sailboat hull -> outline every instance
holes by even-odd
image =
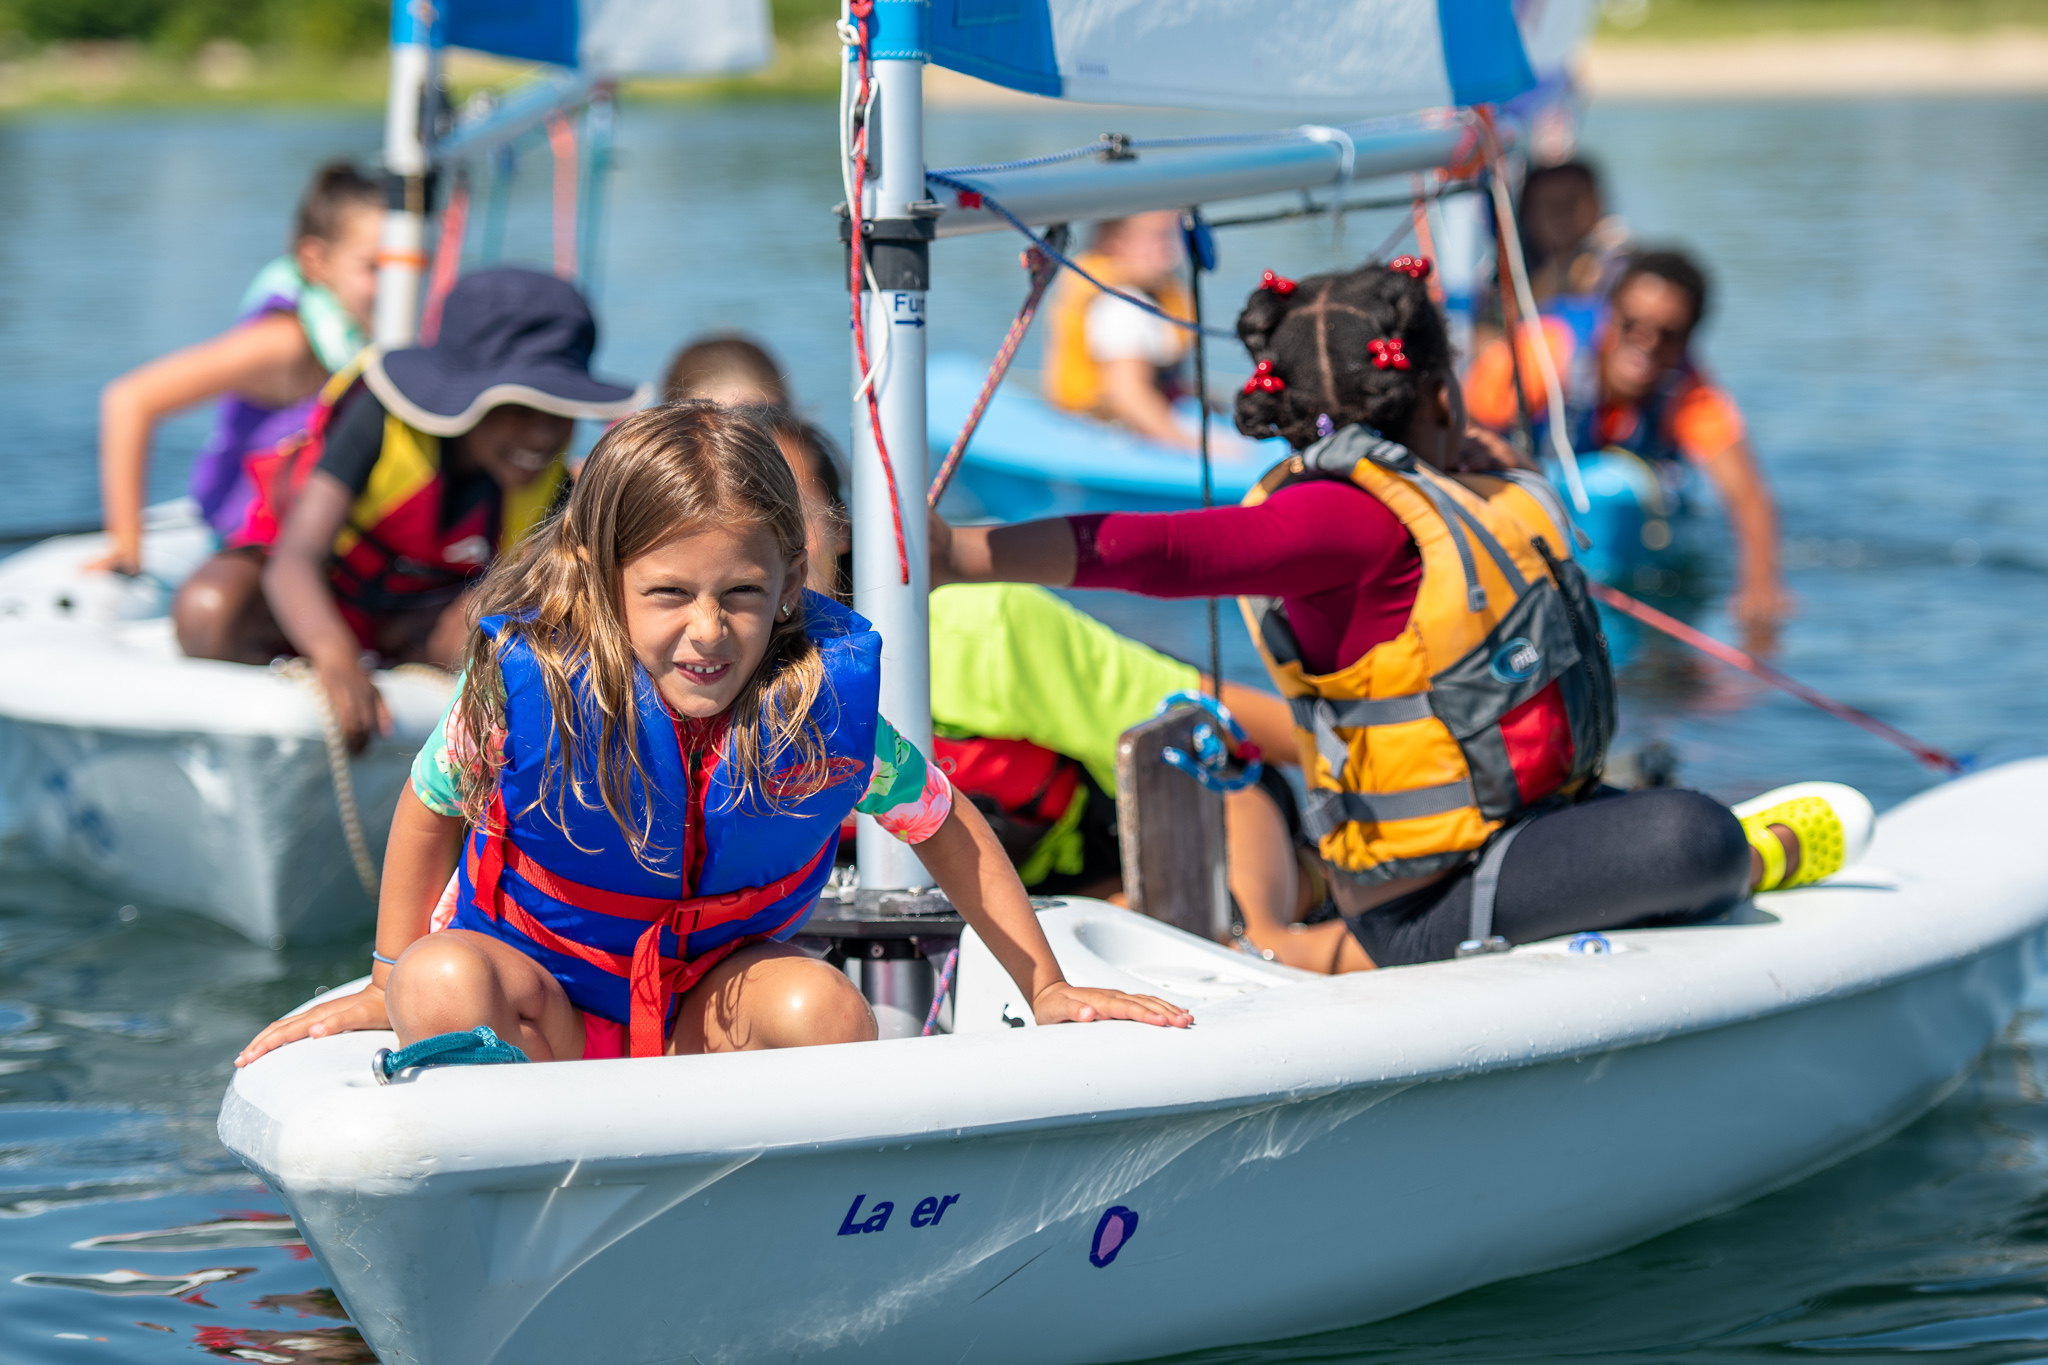
[[[50,864],[112,897],[209,916],[262,943],[327,939],[366,932],[375,908],[348,850],[318,705],[305,682],[256,666],[186,658],[178,649],[167,613],[172,589],[213,550],[212,536],[183,506],[153,508],[143,547],[148,576],[128,580],[83,567],[107,548],[100,536],[63,537],[42,543],[0,564],[0,829],[24,840]],[[384,672],[375,679],[395,724],[349,764],[355,804],[371,862],[379,859],[397,797],[416,752],[446,706],[447,680]]]
[[[222,1112],[222,1138],[278,1189],[380,1359],[433,1365],[575,1359],[1094,1362],[1286,1336],[1383,1318],[1477,1285],[1601,1255],[1795,1180],[1905,1124],[1942,1096],[2009,1021],[2048,944],[2048,851],[2021,836],[2048,808],[2048,763],[2035,761],[1938,789],[1885,818],[1869,863],[1828,886],[1770,897],[1741,923],[1618,934],[1604,956],[1541,943],[1490,957],[1327,980],[1266,967],[1102,903],[1069,900],[1041,915],[1070,979],[1142,986],[1195,1004],[1199,1024],[1185,1033],[1126,1025],[1006,1029],[1016,1003],[977,941],[963,945],[959,1035],[777,1053],[429,1071],[376,1087],[368,1058],[388,1033],[296,1043],[238,1075]]]

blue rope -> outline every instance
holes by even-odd
[[[1176,327],[1226,341],[1239,341],[1234,331],[1201,326],[1172,315],[1146,299],[1114,288],[1100,281],[1036,233],[986,192],[954,178],[946,172],[926,171],[927,181],[954,191],[979,197],[983,206],[1000,217],[1063,268],[1073,272],[1101,291],[1114,296]]]
[[[521,1049],[500,1039],[489,1026],[480,1026],[470,1031],[446,1033],[427,1038],[398,1050],[380,1049],[374,1059],[374,1070],[380,1083],[408,1068],[427,1066],[522,1063],[531,1061]]]
[[[1186,774],[1207,790],[1222,793],[1239,791],[1259,781],[1263,766],[1261,759],[1253,758],[1233,777],[1229,772],[1230,751],[1207,721],[1196,724],[1191,736],[1193,755],[1171,746],[1164,748],[1161,755],[1165,762]],[[1219,697],[1192,691],[1182,691],[1171,694],[1161,701],[1154,715],[1163,715],[1179,705],[1191,705],[1204,711],[1225,727],[1236,743],[1243,745],[1247,737],[1240,724]]]
[[[1114,145],[1130,150],[1161,149],[1225,145],[1287,140],[1299,135],[1293,130],[1228,134],[1192,135],[1127,140]],[[966,175],[1025,169],[1099,156],[1112,145],[1105,139],[1092,143],[1034,157],[970,166],[943,168],[933,175]]]

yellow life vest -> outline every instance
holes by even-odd
[[[1498,831],[1543,802],[1581,798],[1597,786],[1616,717],[1611,665],[1583,572],[1569,557],[1571,528],[1549,485],[1532,473],[1444,476],[1422,465],[1403,447],[1352,425],[1271,470],[1244,502],[1254,506],[1287,484],[1310,478],[1346,478],[1388,506],[1413,538],[1423,560],[1421,580],[1404,630],[1333,674],[1309,674],[1278,599],[1239,599],[1251,634],[1293,712],[1308,796],[1304,820],[1325,861],[1357,884],[1432,874],[1464,863]]]
[[[1050,404],[1063,410],[1088,415],[1104,415],[1100,365],[1088,352],[1086,322],[1089,308],[1103,292],[1070,271],[1056,288],[1049,309],[1043,367],[1044,393]],[[1108,286],[1130,292],[1148,294],[1165,313],[1184,320],[1193,320],[1192,298],[1180,282],[1152,283],[1138,290],[1115,259],[1092,252],[1077,256],[1077,263]],[[1177,330],[1177,350],[1172,362],[1176,366],[1187,351],[1188,339]]]

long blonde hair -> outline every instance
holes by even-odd
[[[477,617],[505,617],[496,641],[472,629],[455,727],[467,741],[450,747],[460,779],[463,813],[473,825],[485,825],[501,766],[507,704],[499,657],[514,637],[524,641],[541,670],[566,773],[546,772],[539,801],[556,785],[589,808],[588,783],[628,837],[636,859],[648,863],[652,802],[634,800],[634,791],[648,792],[648,777],[638,755],[636,690],[642,675],[622,618],[622,567],[699,524],[761,526],[773,535],[784,564],[793,569],[807,542],[804,508],[795,478],[771,436],[755,417],[706,402],[682,402],[644,410],[618,423],[596,444],[564,508],[489,571],[478,592]],[[801,800],[828,785],[829,773],[824,737],[810,715],[826,682],[823,660],[809,637],[801,607],[774,624],[765,656],[728,711],[723,748],[737,803],[755,792],[774,810],[782,797]],[[580,730],[586,706],[600,718],[589,772],[583,770],[591,739]],[[566,830],[558,802],[551,818]]]

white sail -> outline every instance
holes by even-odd
[[[1108,103],[1260,111],[1351,118],[1508,100],[1534,85],[1534,74],[1510,0],[931,0],[929,52],[937,64],[1012,88],[1059,98]],[[1550,0],[1562,9],[1583,0]]]

